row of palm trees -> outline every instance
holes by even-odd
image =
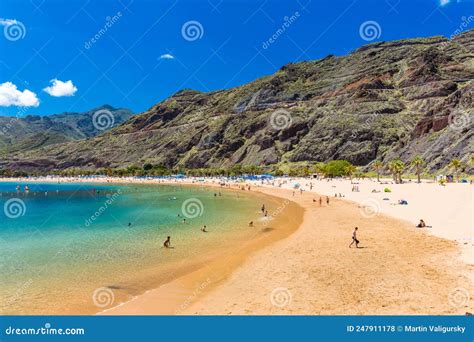
[[[402,183],[402,175],[407,165],[400,159],[398,158],[391,161],[386,165],[388,169],[391,173],[395,182],[398,183]],[[424,170],[426,163],[421,156],[416,156],[411,160],[410,165],[414,168],[418,183],[422,182],[421,181],[421,175]],[[459,159],[455,158],[450,162],[449,167],[454,171],[455,175],[459,175],[459,171],[463,169],[463,163]],[[380,181],[380,174],[384,167],[384,163],[378,160],[377,160],[372,163],[373,170],[377,173],[377,181]],[[471,162],[474,162],[473,158],[471,158]]]

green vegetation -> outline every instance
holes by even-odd
[[[463,167],[463,165],[461,161],[458,159],[456,158],[450,161],[449,168],[453,170],[454,172],[455,177],[459,178],[460,171]]]
[[[373,162],[372,166],[375,171],[377,175],[377,180],[379,183],[380,179],[380,172],[383,167],[383,163],[381,161],[377,160]]]
[[[425,165],[425,161],[419,156],[417,156],[412,160],[411,165],[415,167],[415,171],[417,176],[417,182],[420,183],[421,181],[420,177]]]
[[[211,177],[222,176],[229,177],[245,175],[256,175],[269,174],[275,176],[309,177],[315,174],[326,178],[340,177],[359,178],[375,178],[379,181],[382,174],[384,164],[380,161],[373,162],[370,166],[374,171],[364,172],[362,168],[357,167],[346,160],[334,160],[327,163],[319,162],[315,163],[307,162],[286,162],[263,166],[236,164],[227,168],[186,168],[182,166],[168,167],[162,164],[146,163],[142,166],[132,165],[125,168],[107,168],[93,169],[71,168],[63,170],[46,170],[25,172],[21,170],[0,169],[0,177],[18,177],[51,175],[68,176],[83,176],[100,175],[118,177],[160,177],[180,174],[188,176],[203,177]],[[434,174],[424,173],[425,161],[418,156],[411,160],[410,164],[416,173],[404,173],[407,165],[399,159],[395,159],[386,164],[396,183],[402,183],[402,176],[406,179],[416,179],[419,184],[421,178],[433,180]],[[453,159],[449,167],[455,171],[457,179],[461,178],[472,179],[469,175],[461,173],[465,165],[458,159]]]
[[[405,163],[403,162],[399,159],[395,159],[390,162],[388,167],[392,174],[394,179],[395,183],[402,183],[402,175],[405,168]]]
[[[346,176],[348,171],[352,165],[347,161],[345,160],[336,160],[328,162],[325,166],[324,165],[323,174],[327,177],[337,177]]]
[[[191,169],[178,166],[169,168],[162,164],[156,164],[146,163],[141,167],[136,165],[132,165],[126,168],[103,168],[95,170],[87,170],[79,168],[71,168],[64,170],[57,170],[27,173],[19,171],[14,172],[8,169],[0,170],[0,176],[7,177],[14,177],[35,176],[51,174],[63,176],[81,176],[98,175],[122,177],[137,176],[167,176],[179,174],[190,176],[229,176],[252,175],[270,174],[275,176],[308,177],[315,173],[321,176],[328,177],[339,177],[348,176],[351,178],[355,175],[361,177],[366,176],[362,173],[358,173],[358,168],[345,160],[337,160],[326,163],[320,163],[312,164],[307,162],[293,163],[284,163],[265,166],[245,165],[237,164],[228,168],[201,168]]]

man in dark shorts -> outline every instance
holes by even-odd
[[[358,227],[355,227],[355,228],[353,232],[351,245],[350,243],[349,247],[350,249],[353,243],[357,244],[356,245],[356,248],[358,248],[358,245],[360,241],[357,239],[357,235]]]
[[[168,236],[164,243],[164,247],[166,248],[170,248],[170,236]]]

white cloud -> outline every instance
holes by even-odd
[[[0,106],[6,106],[4,107],[13,106],[29,107],[30,106],[35,107],[39,106],[39,100],[36,94],[27,89],[22,91],[18,90],[16,85],[11,82],[6,82],[0,85]]]
[[[71,80],[64,82],[57,79],[54,79],[50,81],[52,85],[43,89],[45,92],[52,96],[57,97],[69,96],[73,96],[77,90],[77,89],[74,85]]]
[[[166,54],[164,54],[160,56],[160,59],[172,59],[176,58],[172,55],[168,53]]]
[[[440,6],[444,6],[450,3],[451,0],[439,0],[440,4]]]
[[[8,19],[0,18],[0,25],[3,26],[7,26],[12,25],[17,23],[18,22],[14,19]]]

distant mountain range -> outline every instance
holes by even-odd
[[[5,155],[32,150],[50,145],[83,139],[93,137],[126,121],[133,115],[133,112],[127,109],[117,109],[109,105],[102,106],[83,113],[68,112],[46,116],[29,115],[24,117],[0,117],[0,154]]]
[[[376,159],[386,162],[398,157],[409,162],[416,154],[423,157],[430,171],[443,169],[454,157],[466,162],[473,154],[474,31],[470,30],[450,40],[443,37],[420,38],[370,44],[342,57],[331,56],[318,60],[285,65],[274,74],[235,88],[207,93],[191,90],[183,90],[103,134],[78,141],[61,143],[26,151],[21,149],[0,161],[0,167],[13,169],[38,170],[66,169],[72,167],[91,169],[106,167],[117,168],[148,163],[192,168],[209,167],[229,167],[236,164],[247,165],[264,165],[306,161],[312,162],[345,159],[359,166],[368,166]]]

